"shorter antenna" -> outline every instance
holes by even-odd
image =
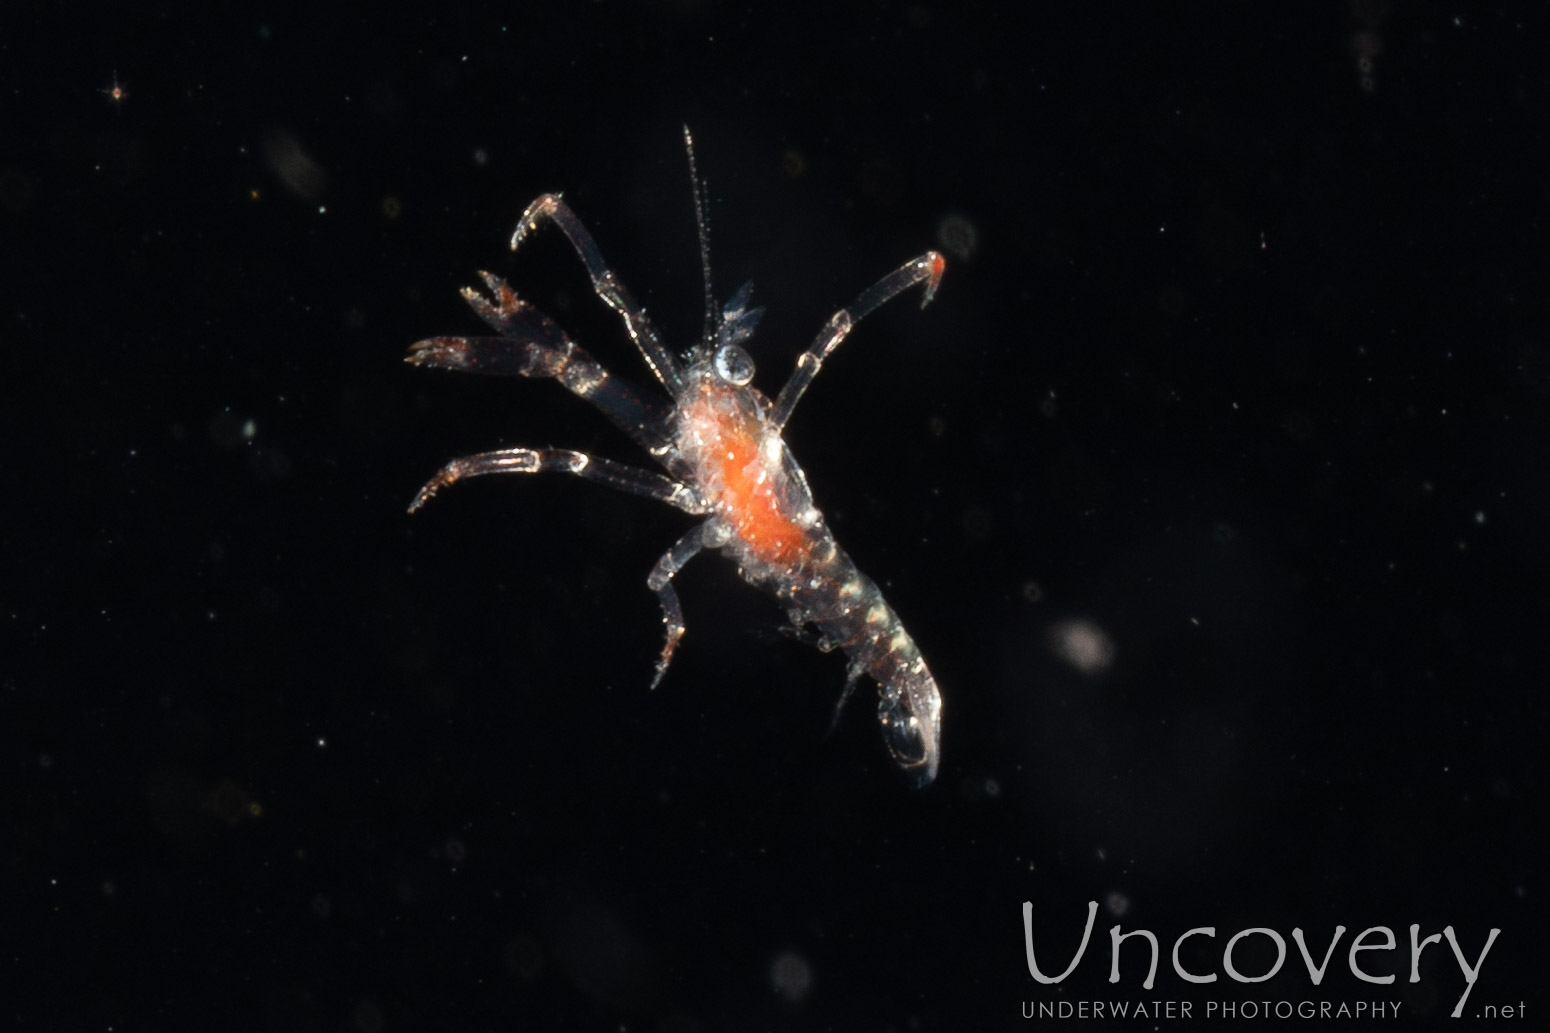
[[[704,340],[709,343],[713,339],[716,328],[716,316],[710,268],[708,218],[706,212],[708,205],[703,181],[697,175],[694,157],[692,136],[688,126],[684,125],[683,130],[694,200],[705,296]]]

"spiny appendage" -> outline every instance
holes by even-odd
[[[654,690],[663,679],[679,643],[686,631],[681,605],[671,582],[680,569],[704,548],[719,541],[715,528],[702,523],[693,528],[678,540],[658,560],[647,578],[647,587],[657,594],[663,613],[663,619],[666,630],[666,639],[650,687]]]
[[[419,490],[408,508],[408,513],[413,514],[423,507],[440,489],[463,477],[463,472],[460,468],[460,460],[454,460],[443,467],[427,482]]]
[[[465,300],[486,323],[501,333],[543,346],[559,347],[567,342],[566,335],[552,321],[520,299],[505,281],[491,273],[481,271],[480,275],[491,295],[488,299],[473,287],[460,288],[460,293]],[[423,340],[411,345],[406,361],[412,364],[483,372],[477,351],[516,350],[515,344],[500,350],[489,344],[475,345],[477,338],[441,336]]]
[[[541,472],[569,473],[605,486],[669,504],[692,514],[701,515],[706,511],[705,502],[693,488],[654,471],[634,467],[574,450],[553,448],[535,449],[516,447],[460,457],[447,464],[420,490],[410,508],[410,512],[417,510],[440,489],[467,477],[504,473],[530,474]]]
[[[404,361],[415,366],[427,366],[454,369],[470,369],[472,349],[468,338],[440,336],[418,341],[411,345]]]
[[[544,343],[558,344],[566,340],[564,333],[548,319],[521,300],[503,279],[486,271],[479,271],[491,295],[488,299],[473,287],[460,288],[460,294],[482,319],[493,328],[503,333],[538,339]],[[522,352],[516,344],[502,346],[463,336],[439,336],[415,342],[410,348],[405,361],[416,366],[429,366],[477,372],[489,372],[491,353]],[[503,367],[511,365],[511,354],[504,354],[493,365]],[[498,372],[519,372],[502,368]]]
[[[553,218],[562,205],[562,196],[558,193],[545,193],[529,204],[522,214],[514,231],[510,243],[510,250],[516,250],[524,238],[537,228],[540,218]]]
[[[534,473],[544,468],[563,469],[579,472],[590,460],[584,453],[559,450],[538,451],[524,448],[515,448],[458,458],[447,463],[421,488],[410,505],[408,512],[415,513],[441,489],[467,477],[503,472]]]
[[[606,377],[606,373],[550,322],[551,334],[537,323],[545,318],[534,311],[533,327],[520,334],[513,329],[500,336],[440,336],[414,342],[404,360],[413,365],[449,369],[478,374],[559,379],[571,390],[586,398],[590,389]]]
[[[581,356],[592,372],[583,374],[583,381],[600,379],[601,371],[555,323],[537,309],[518,298],[508,285],[492,274],[483,273],[492,298],[488,299],[472,288],[463,288],[462,295],[474,309],[500,336],[438,336],[411,344],[406,361],[414,365],[446,368],[482,374],[562,378],[573,357]]]
[[[490,299],[486,299],[475,287],[460,288],[461,297],[490,325],[497,330],[504,330],[511,319],[517,316],[519,312],[529,307],[502,278],[481,269],[479,274],[490,293]]]

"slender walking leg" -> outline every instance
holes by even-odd
[[[658,500],[695,515],[703,514],[707,509],[699,494],[686,485],[656,473],[571,450],[512,448],[472,455],[452,460],[421,488],[408,509],[411,513],[419,509],[442,488],[469,477],[501,473],[534,473],[552,471],[571,473],[616,489]]]
[[[659,558],[648,577],[646,586],[656,593],[662,607],[666,629],[666,641],[651,684],[653,690],[661,682],[679,642],[686,631],[681,606],[671,581],[681,568],[706,546],[706,524],[702,523],[689,531]]]
[[[816,375],[824,360],[845,338],[857,322],[884,303],[911,286],[924,281],[926,285],[921,303],[922,308],[931,301],[945,268],[945,259],[936,251],[928,251],[877,282],[861,294],[851,305],[836,312],[806,351],[798,358],[796,368],[782,389],[773,407],[771,418],[777,431],[783,428],[798,401]]]

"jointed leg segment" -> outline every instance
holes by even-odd
[[[472,455],[452,460],[421,488],[408,510],[412,513],[417,510],[442,488],[469,477],[500,473],[534,473],[552,471],[571,473],[620,490],[658,500],[695,515],[705,513],[705,503],[693,489],[659,474],[572,450],[513,448]]]
[[[505,281],[489,273],[481,273],[489,290],[489,299],[469,287],[462,292],[468,303],[502,336],[434,337],[414,343],[405,359],[408,363],[490,375],[556,379],[570,391],[592,404],[648,451],[660,447],[666,415],[663,405],[626,382],[617,379],[571,339],[558,325],[515,295]]]
[[[703,522],[685,534],[657,561],[647,579],[647,586],[656,593],[663,610],[666,633],[666,641],[651,684],[653,690],[661,682],[679,642],[686,630],[679,600],[670,582],[681,568],[705,547]]]
[[[931,302],[945,267],[945,260],[938,252],[929,251],[879,280],[865,291],[849,306],[836,312],[811,345],[797,360],[797,367],[782,389],[774,405],[771,418],[777,430],[783,428],[798,401],[816,375],[824,360],[845,338],[857,322],[886,302],[909,287],[924,281],[926,285],[921,303],[922,307]]]
[[[514,251],[527,234],[536,228],[541,219],[550,219],[564,232],[586,267],[597,295],[607,304],[621,315],[628,333],[657,379],[676,396],[681,386],[682,379],[678,365],[645,312],[605,262],[593,238],[579,219],[558,194],[544,194],[531,203],[523,213],[510,242]]]

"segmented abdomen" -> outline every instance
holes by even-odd
[[[941,700],[939,690],[916,644],[875,583],[856,567],[825,527],[812,532],[804,564],[790,577],[771,580],[771,586],[794,624],[815,626],[821,633],[820,649],[840,648],[849,659],[846,693],[861,674],[867,675],[880,686],[879,715],[888,748],[899,765],[924,784],[935,777],[939,756]]]

